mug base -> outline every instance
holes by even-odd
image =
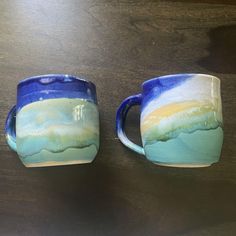
[[[24,163],[25,167],[29,168],[34,167],[42,167],[59,166],[69,165],[80,164],[85,164],[90,163],[94,160],[89,161],[87,160],[76,160],[76,161],[60,162],[52,161],[40,163]]]
[[[169,167],[184,168],[197,168],[208,167],[212,165],[214,163],[210,164],[211,163],[207,164],[172,164],[157,162],[152,162],[155,164],[161,166]]]
[[[66,165],[81,164],[90,163],[94,160],[97,153],[97,148],[93,143],[92,145],[82,148],[68,148],[65,150],[61,152],[54,153],[47,150],[43,150],[33,155],[25,157],[20,157],[21,160],[23,164],[27,167],[37,167],[58,166]]]

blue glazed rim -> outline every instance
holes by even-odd
[[[68,82],[69,81],[73,80],[71,79],[83,81],[86,83],[90,83],[94,84],[93,83],[87,80],[79,78],[79,77],[73,75],[67,74],[42,74],[44,75],[39,75],[28,77],[22,80],[18,83],[18,87],[21,84],[26,83],[30,81],[38,81],[39,79],[50,78],[52,82],[57,79],[58,80],[65,80],[63,79],[68,78]]]
[[[180,85],[186,81],[193,78],[195,76],[201,76],[206,78],[207,79],[213,79],[218,82],[220,83],[220,79],[213,75],[198,73],[182,73],[178,74],[173,74],[161,76],[150,79],[146,81],[142,84],[142,91],[143,99],[141,107],[141,109],[155,97],[159,96],[164,92]]]
[[[26,105],[30,103],[47,99],[58,98],[79,98],[84,99],[97,104],[96,89],[95,84],[91,82],[72,75],[64,74],[48,74],[44,75],[39,75],[30,77],[20,81],[17,86],[17,100],[16,109],[17,111]]]
[[[173,82],[173,85],[176,85],[176,80],[181,83],[190,78],[194,76],[203,76],[207,78],[213,78],[219,81],[220,83],[220,79],[214,75],[201,73],[179,73],[175,74],[172,74],[155,77],[148,80],[142,83],[142,87],[144,91],[152,89],[153,87],[158,85],[161,86],[171,86],[171,84],[170,80],[174,81]],[[163,80],[164,79],[166,80]]]

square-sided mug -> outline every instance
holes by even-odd
[[[223,141],[223,127],[222,110],[220,90],[220,80],[215,76],[203,74],[175,74],[155,78],[147,81],[142,84],[142,94],[134,95],[129,97],[122,102],[117,112],[116,121],[116,132],[121,142],[126,146],[140,154],[146,155],[147,159],[156,164],[167,166],[180,167],[200,167],[209,166],[219,160]],[[138,146],[129,140],[124,132],[124,125],[127,113],[132,105],[141,105],[141,117],[140,124],[142,141],[143,147]]]
[[[5,125],[5,131],[7,142],[11,149],[17,152],[21,160],[26,167],[33,167],[88,163],[94,159],[97,153],[99,146],[99,114],[97,106],[96,88],[93,83],[68,75],[52,74],[50,75],[42,75],[28,78],[20,82],[17,87],[17,103],[11,110],[8,115]]]

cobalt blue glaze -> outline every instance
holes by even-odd
[[[142,84],[143,92],[143,96],[142,107],[145,107],[147,103],[149,103],[155,96],[156,98],[165,92],[180,85],[186,81],[186,80],[191,79],[192,75],[193,74],[177,74],[175,75],[168,75],[154,78],[147,81]]]
[[[99,148],[99,115],[97,106],[96,91],[95,84],[69,75],[53,74],[31,77],[20,82],[17,88],[17,103],[10,111],[6,119],[5,128],[6,140],[11,149],[17,152],[21,160],[26,167],[36,167],[88,163],[93,161]]]
[[[142,95],[140,94],[136,94],[138,95],[133,95],[125,99],[120,106],[117,111],[116,118],[116,132],[118,136],[125,145],[131,149],[135,150],[136,152],[140,154],[145,155],[144,150],[143,148],[135,144],[129,140],[124,132],[123,133],[124,127],[124,123],[128,112],[131,107],[136,105],[140,105],[142,102]]]
[[[91,82],[86,81],[70,75],[56,74],[50,74],[48,75],[43,75],[31,77],[21,81],[17,87],[17,103],[16,107],[17,111],[24,106],[33,102],[51,98],[78,98],[85,99],[94,103],[97,104],[96,93],[95,85]]]

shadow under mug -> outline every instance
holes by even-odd
[[[17,152],[21,160],[26,167],[33,167],[88,163],[94,159],[97,153],[99,146],[99,115],[97,106],[96,89],[95,84],[69,75],[51,74],[31,77],[20,82],[17,87],[17,104],[11,109],[6,120],[5,127],[5,131],[7,142],[11,149]]]
[[[147,159],[156,164],[167,166],[180,167],[201,167],[208,166],[218,161],[220,156],[223,140],[223,128],[222,110],[220,90],[220,80],[214,76],[202,74],[175,74],[155,78],[147,81],[142,84],[142,94],[134,95],[127,98],[122,102],[117,112],[116,121],[116,132],[121,142],[126,146],[140,154],[146,155]],[[143,147],[137,145],[128,139],[124,131],[124,125],[128,110],[135,105],[141,105],[141,117],[140,124],[142,141]]]

